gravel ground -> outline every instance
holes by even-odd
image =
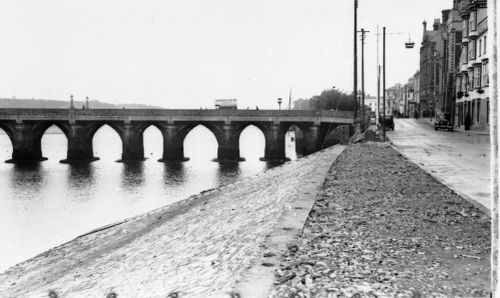
[[[447,297],[490,297],[490,220],[488,216],[406,159],[386,144],[369,142],[348,147],[333,166],[296,245],[290,245],[275,273],[275,285],[271,297]]]

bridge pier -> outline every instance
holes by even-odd
[[[308,155],[321,150],[322,143],[322,139],[320,137],[320,127],[317,125],[312,125],[304,129],[303,134],[303,145],[304,149],[303,153],[304,155]]]
[[[240,132],[237,126],[229,125],[223,125],[219,134],[217,135],[218,147],[217,161],[228,162],[235,162],[242,161],[245,159],[240,157],[239,144],[239,138]]]
[[[260,160],[271,161],[280,161],[280,162],[284,161],[289,160],[286,156],[285,151],[285,132],[281,126],[276,124],[272,124],[265,132],[265,156]]]
[[[143,136],[143,132],[137,127],[135,127],[130,124],[126,124],[123,126],[122,141],[122,159],[118,161],[141,161],[145,160],[144,155]]]
[[[27,123],[16,123],[12,134],[11,141],[13,146],[13,150],[12,159],[5,161],[8,163],[29,163],[43,161],[48,159],[42,156],[41,145],[41,137],[35,136],[34,129],[34,125]]]
[[[185,157],[184,156],[183,144],[186,133],[180,131],[176,125],[169,124],[162,126],[162,131],[164,143],[163,150],[163,157],[158,162],[177,161],[186,161],[190,159]]]
[[[92,135],[89,133],[90,129],[87,124],[86,126],[78,124],[71,124],[69,127],[69,133],[67,134],[68,144],[67,154],[67,158],[60,161],[62,163],[74,164],[77,163],[87,163],[100,159],[93,156],[93,152]]]

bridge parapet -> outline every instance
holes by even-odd
[[[119,121],[167,121],[171,122],[178,121],[223,121],[227,123],[235,121],[257,121],[280,122],[284,121],[299,122],[312,122],[344,123],[348,124],[352,123],[353,113],[348,111],[300,110],[234,110],[212,109],[213,110],[181,109],[86,109],[0,109],[0,120],[67,120],[94,121],[98,120]]]

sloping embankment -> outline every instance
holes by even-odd
[[[345,148],[341,146],[335,146],[304,158],[272,169],[266,172],[219,189],[204,193],[183,201],[132,219],[82,236],[11,268],[0,276],[0,291],[3,297],[46,297],[53,290],[58,296],[77,295],[81,297],[103,297],[111,292],[123,297],[164,297],[177,291],[180,296],[195,297],[223,296],[235,292],[244,297],[265,296],[273,281],[273,268],[279,254],[300,232],[331,165]]]

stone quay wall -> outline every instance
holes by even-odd
[[[281,255],[299,236],[318,193],[332,165],[346,147],[335,146],[235,183],[196,195],[185,200],[140,216],[93,231],[17,265],[0,274],[0,293],[5,297],[46,297],[51,293],[60,297],[104,297],[113,293],[120,297],[263,297],[268,294],[274,279],[273,273]]]

